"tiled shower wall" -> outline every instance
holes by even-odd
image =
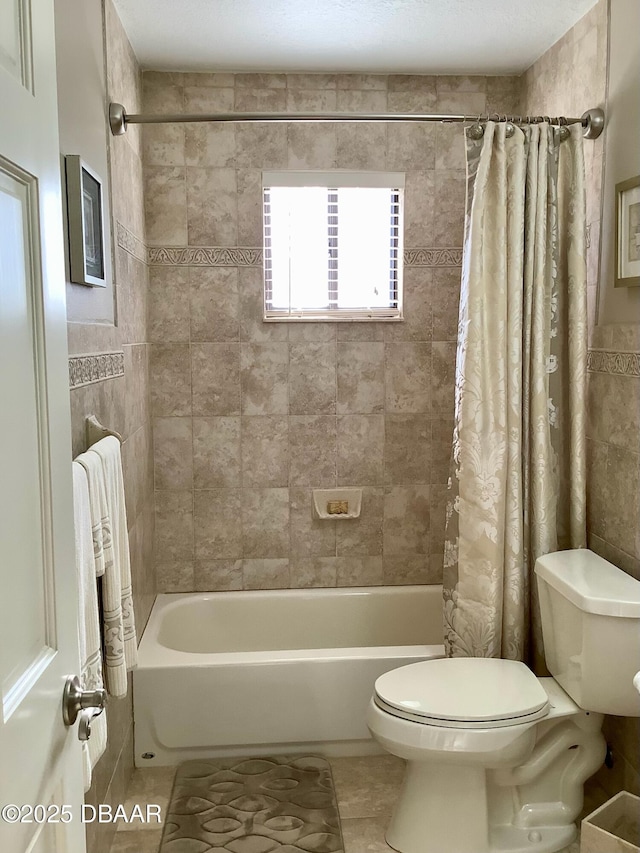
[[[70,323],[68,327],[73,456],[85,450],[85,418],[92,413],[106,426],[123,436],[122,453],[135,615],[139,639],[147,620],[156,592],[153,558],[153,464],[148,372],[147,309],[148,269],[146,264],[141,147],[138,129],[134,127],[126,136],[111,140],[109,153],[117,324]],[[84,799],[91,804],[124,802],[126,789],[133,766],[132,693],[130,688],[126,698],[110,700],[108,707],[108,741],[106,750],[94,770],[92,786]],[[114,7],[109,0],[104,6],[107,55],[107,97],[129,105],[130,110],[139,109],[141,84],[139,68]],[[102,853],[109,849],[116,826],[95,822],[86,825],[88,853]]]
[[[601,231],[601,197],[603,154],[606,138],[605,134],[597,140],[584,143],[587,180],[589,345],[587,456],[588,547],[640,580],[640,318],[632,325],[596,325],[597,297],[613,284],[608,280],[599,281],[598,261]],[[530,68],[523,78],[524,109],[554,114],[563,110],[579,116],[588,107],[606,105],[608,0],[600,0],[589,13]],[[598,774],[599,781],[612,794],[624,788],[640,795],[640,720],[631,718],[606,717],[604,732],[614,751],[614,767],[610,770],[603,767]],[[637,144],[630,138],[629,145]]]
[[[149,319],[156,511],[156,571],[159,591],[172,591],[426,583],[441,581],[445,498],[452,427],[453,383],[465,186],[462,126],[409,123],[145,126],[144,149],[146,218],[150,268]],[[405,320],[404,324],[357,323],[263,324],[261,260],[261,169],[395,169],[406,173],[405,220]],[[302,111],[477,113],[515,110],[518,78],[268,74],[186,74],[145,72],[144,109],[149,112]],[[348,521],[317,521],[312,516],[311,489],[340,485],[363,487],[362,518]]]

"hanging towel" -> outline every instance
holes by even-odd
[[[74,460],[85,469],[88,484],[95,569],[97,578],[103,576],[107,567],[113,567],[113,552],[111,526],[111,519],[109,518],[102,461],[95,453],[83,453]]]
[[[81,666],[80,678],[83,690],[103,689],[101,647],[94,553],[92,541],[92,525],[88,484],[85,469],[75,461],[72,465],[73,477],[73,498],[75,541],[75,556],[79,597],[78,625]],[[90,788],[93,768],[105,750],[107,742],[106,710],[92,719],[90,739],[82,743],[85,791]]]
[[[95,454],[101,460],[103,469],[107,509],[107,514],[111,522],[111,537],[113,557],[113,570],[106,566],[102,583],[105,653],[105,664],[107,688],[114,696],[124,696],[127,690],[127,671],[137,664],[137,644],[132,597],[129,547],[120,446],[118,439],[110,435],[95,444],[87,451],[87,455]]]

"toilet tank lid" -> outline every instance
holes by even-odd
[[[585,613],[632,618],[640,618],[640,582],[586,548],[555,552],[538,558],[535,565],[536,574]]]

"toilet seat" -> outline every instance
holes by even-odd
[[[487,658],[452,658],[425,661],[397,668],[380,676],[375,683],[375,704],[385,712],[420,724],[453,728],[479,729],[507,727],[535,721],[547,715],[549,708],[549,697],[538,679],[522,662]]]

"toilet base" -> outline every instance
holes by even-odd
[[[518,827],[511,825],[489,825],[488,818],[485,768],[479,767],[409,761],[402,790],[385,837],[389,846],[400,853],[555,853],[572,843],[578,833],[575,824],[544,827]]]

